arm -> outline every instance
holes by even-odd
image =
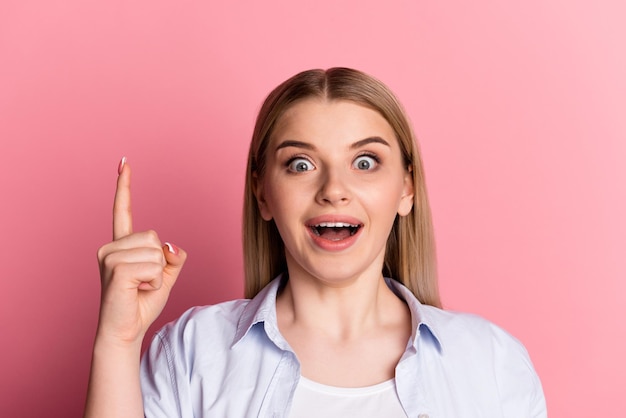
[[[100,338],[96,338],[93,353],[90,378],[85,413],[84,417],[144,417],[143,405],[139,377],[139,360],[142,343],[125,345],[110,341],[104,341]]]
[[[170,244],[163,245],[154,231],[133,233],[130,194],[130,167],[122,161],[120,167],[113,212],[113,241],[100,248],[98,252],[101,280],[101,302],[99,319],[94,348],[84,417],[144,417],[139,374],[141,344],[148,328],[161,312],[186,258],[186,253]]]

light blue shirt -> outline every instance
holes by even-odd
[[[193,308],[158,332],[142,360],[141,379],[146,417],[288,417],[293,396],[300,377],[300,364],[295,354],[278,330],[275,301],[281,279],[275,279],[252,300],[236,300],[211,306]],[[522,344],[500,328],[477,316],[446,311],[420,303],[407,288],[396,281],[387,279],[388,286],[409,305],[412,317],[412,335],[396,368],[395,378],[398,397],[408,417],[453,418],[547,418],[545,401],[540,381]]]

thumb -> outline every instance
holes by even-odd
[[[176,281],[181,270],[187,258],[187,253],[178,247],[168,242],[163,245],[163,252],[167,263],[164,269],[164,280],[170,289]]]

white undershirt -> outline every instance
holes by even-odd
[[[355,388],[335,387],[322,384],[301,377],[295,391],[290,414],[290,418],[317,418],[321,417],[328,418],[375,418],[386,417],[393,418],[398,417],[407,418],[401,405],[396,392],[395,378],[372,386]]]

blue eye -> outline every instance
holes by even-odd
[[[357,157],[353,163],[353,167],[359,170],[371,170],[375,168],[377,166],[378,162],[373,156],[366,155],[362,155],[358,157]]]
[[[304,158],[293,158],[288,164],[288,169],[293,172],[303,172],[313,170],[314,168],[313,164],[311,162]]]

